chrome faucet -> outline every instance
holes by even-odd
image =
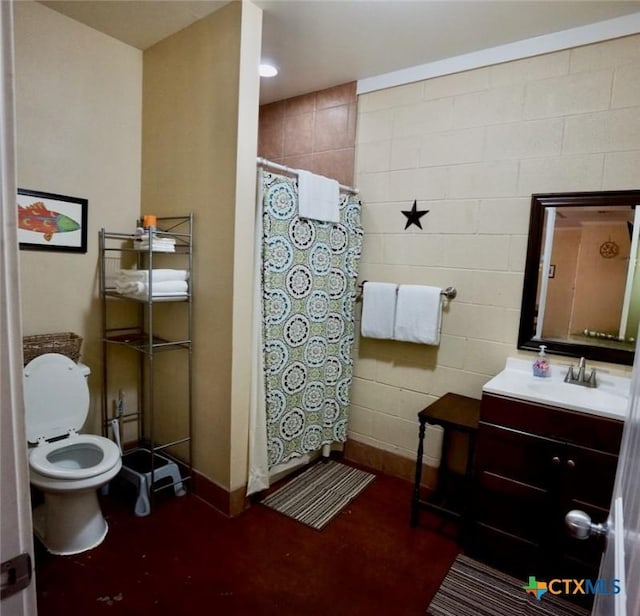
[[[596,368],[592,369],[587,377],[585,362],[585,358],[581,357],[578,365],[577,374],[575,372],[575,367],[571,365],[564,379],[565,383],[575,384],[591,388],[597,388],[596,373]]]

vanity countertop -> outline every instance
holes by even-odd
[[[589,388],[579,385],[564,383],[564,377],[569,366],[562,364],[551,364],[550,376],[543,378],[532,376],[532,362],[519,358],[508,358],[504,370],[484,385],[483,392],[531,402],[544,404],[570,410],[592,414],[614,419],[623,420],[627,417],[630,386],[630,378],[607,374],[597,369],[597,388]],[[587,365],[587,372],[592,368]]]

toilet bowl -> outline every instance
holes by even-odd
[[[90,372],[88,368],[60,354],[50,353],[34,358],[24,369],[25,420],[28,443],[32,446],[29,452],[30,483],[44,493],[44,502],[33,511],[34,532],[50,553],[61,555],[76,554],[94,548],[104,540],[108,530],[108,525],[102,514],[96,491],[113,478],[121,468],[121,454],[115,443],[101,436],[78,434],[87,417],[89,406],[89,392],[86,378]]]

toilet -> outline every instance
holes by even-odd
[[[108,530],[108,525],[102,514],[96,491],[111,480],[121,468],[121,453],[115,443],[101,436],[78,434],[86,419],[89,407],[88,367],[73,361],[64,355],[50,353],[36,357],[24,367],[25,422],[27,439],[30,446],[29,453],[30,483],[44,493],[44,503],[35,508],[33,515],[34,532],[49,552],[59,555],[77,554],[98,546],[104,539]]]

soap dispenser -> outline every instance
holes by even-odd
[[[540,350],[536,359],[533,364],[533,375],[536,377],[546,377],[550,376],[550,365],[545,353],[546,345],[540,345]]]

